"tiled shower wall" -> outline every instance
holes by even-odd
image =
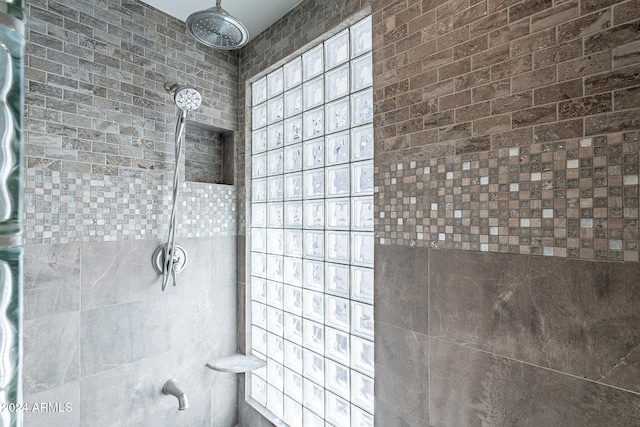
[[[200,143],[196,150],[210,154],[211,166],[197,165],[199,180],[211,182],[220,149],[210,144],[198,127],[237,130],[237,59],[235,54],[219,52],[195,43],[187,34],[183,23],[137,1],[27,1],[27,42],[25,62],[26,154],[25,225],[26,234],[24,296],[24,390],[26,403],[71,403],[70,413],[25,413],[25,426],[190,425],[234,426],[236,422],[236,376],[215,372],[204,367],[206,362],[236,351],[236,194],[235,187],[188,181],[181,188],[178,218],[178,243],[184,246],[189,256],[185,271],[178,275],[178,286],[161,293],[161,279],[151,266],[151,253],[166,239],[171,197],[176,107],[163,86],[165,81],[191,84],[203,92],[203,106],[188,116],[187,141]],[[179,414],[175,398],[161,395],[162,384],[174,376],[182,385],[192,407]],[[191,165],[180,164],[182,179]]]
[[[640,4],[636,1],[601,1],[406,0],[373,1],[377,211],[376,282],[376,426],[516,425],[565,426],[635,425],[640,416],[640,384],[637,379],[640,342],[638,235],[638,131],[640,127]]]

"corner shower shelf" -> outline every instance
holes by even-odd
[[[266,366],[266,361],[263,360],[253,355],[245,355],[237,353],[237,354],[224,357],[206,365],[210,369],[223,372],[234,373],[246,373]]]

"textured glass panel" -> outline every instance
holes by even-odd
[[[349,232],[327,231],[326,236],[327,243],[326,256],[326,260],[342,263],[349,263]]]
[[[306,427],[326,427],[326,426],[322,418],[309,410],[303,407],[303,426]]]
[[[318,353],[323,354],[324,350],[324,325],[314,322],[310,320],[304,319],[303,322],[304,333],[303,338],[303,347],[311,349]]]
[[[349,60],[349,30],[347,29],[329,39],[325,43],[325,53],[326,69],[332,68]]]
[[[326,125],[326,132],[329,133],[347,129],[349,126],[349,103],[348,98],[344,98],[344,99],[327,104],[326,107],[325,121]]]
[[[271,359],[279,363],[283,363],[284,357],[284,343],[283,339],[279,336],[275,335],[276,331],[273,333],[268,333],[267,348],[267,353]],[[282,320],[283,314],[281,311],[268,308],[268,313],[274,312],[272,316],[268,315],[268,325],[269,331],[273,331],[271,324],[278,321],[278,320]],[[283,322],[281,321],[278,326]]]
[[[302,112],[302,88],[297,88],[289,91],[285,93],[284,97],[285,117],[290,117],[294,115],[298,114]]]
[[[350,194],[349,165],[341,165],[333,167],[326,168],[326,192],[328,197],[347,196]]]
[[[322,135],[324,131],[324,108],[321,107],[317,109],[305,112],[303,116],[303,135],[304,139],[309,139],[317,137]]]
[[[257,227],[265,227],[267,224],[267,205],[263,204],[252,204],[252,226]],[[254,189],[255,187],[255,180],[254,182]]]
[[[266,255],[261,253],[252,253],[252,274],[259,277],[266,277]]]
[[[308,169],[320,167],[324,165],[324,141],[322,138],[318,138],[304,142],[304,168]]]
[[[323,104],[324,100],[324,80],[322,76],[321,76],[313,80],[306,82],[303,87],[304,89],[304,111],[312,108]]]
[[[267,99],[267,80],[265,76],[252,84],[252,104],[254,106],[263,102]]]
[[[253,373],[251,383],[251,397],[264,406],[266,405],[266,382],[258,377],[258,376]]]
[[[275,201],[282,200],[284,192],[283,191],[283,176],[273,176],[268,178],[268,201]]]
[[[347,199],[331,199],[326,201],[327,210],[326,221],[327,228],[336,229],[349,229],[350,225],[350,199],[346,198]]]
[[[303,333],[302,328],[302,318],[293,314],[285,313],[284,316],[284,323],[285,335],[287,339],[297,344],[302,344],[302,337]],[[290,287],[285,287],[285,306],[287,306],[286,301],[292,298],[299,298],[300,293],[302,289]],[[288,293],[290,295],[287,297]]]
[[[267,223],[269,227],[273,227],[280,228],[283,226],[284,214],[283,209],[283,205],[280,203],[268,203],[268,208],[267,217],[268,221]]]
[[[254,178],[266,176],[267,172],[267,159],[266,154],[261,154],[259,155],[254,155],[252,158],[252,175]]]
[[[284,274],[284,282],[296,286],[301,286],[302,282],[302,277],[303,271],[302,264],[302,260],[298,258],[285,257],[284,262],[285,273]]]
[[[352,262],[354,264],[373,267],[374,255],[374,240],[373,233],[361,232],[354,232],[352,235],[352,249],[353,253]]]
[[[374,383],[372,379],[361,374],[353,370],[351,374],[352,385],[351,402],[367,410],[373,411],[374,403]]]
[[[263,354],[266,354],[267,348],[267,334],[265,330],[260,328],[256,326],[252,326],[252,349]]]
[[[291,398],[285,395],[284,400],[284,413],[283,420],[289,425],[302,425],[302,404],[298,403]],[[285,371],[285,393],[287,393],[287,375]]]
[[[307,379],[303,379],[304,387],[304,392],[303,396],[304,400],[304,406],[312,411],[316,413],[324,414],[324,389],[311,381]],[[304,425],[306,426],[309,424],[305,416]],[[324,423],[318,425],[320,426],[324,426]]]
[[[268,127],[268,148],[271,149],[281,147],[283,144],[284,137],[283,132],[283,128],[282,123],[278,123]]]
[[[349,132],[342,132],[326,136],[326,164],[329,165],[347,162],[349,161]]]
[[[326,88],[325,91],[325,95],[326,101],[329,101],[348,95],[349,91],[349,64],[346,64],[336,69],[331,71],[326,74],[325,83]]]
[[[274,255],[267,255],[267,278],[274,281],[279,282],[283,282],[284,266],[284,261],[282,256]]]
[[[326,394],[326,414],[325,418],[334,425],[342,426],[346,426],[350,425],[350,405],[348,401],[328,392]]]
[[[352,91],[356,92],[371,86],[373,82],[372,75],[372,54],[367,54],[353,61],[352,62]]]
[[[374,204],[371,197],[359,197],[352,199],[352,227],[354,230],[373,231],[374,223]]]
[[[268,171],[269,175],[275,175],[283,173],[284,165],[284,153],[283,149],[273,150],[268,152]]]
[[[267,107],[265,103],[253,107],[252,113],[252,128],[257,129],[266,126],[267,122]]]
[[[336,393],[340,396],[346,399],[349,399],[350,391],[350,370],[345,366],[330,360],[325,361],[326,380],[325,384],[326,388]],[[348,419],[346,424],[343,425],[348,425]]]
[[[324,169],[316,169],[318,170],[305,171],[303,181],[304,179],[304,198],[320,198],[324,196]]]
[[[285,255],[290,256],[295,256],[302,257],[302,230],[285,230]]]
[[[325,211],[324,201],[320,200],[321,201],[304,201],[304,228],[324,228],[324,209]]]
[[[352,163],[352,178],[353,182],[352,187],[352,194],[357,195],[369,195],[373,194],[374,187],[373,166],[373,162],[369,161]]]
[[[266,242],[267,240],[266,235],[266,231],[263,229],[255,228],[252,233],[252,245],[251,250],[257,252],[266,252]]]
[[[317,354],[313,352],[308,350],[304,350],[303,355],[303,376],[311,380],[320,385],[324,385],[324,357]]]
[[[305,259],[303,264],[304,270],[304,274],[305,280],[303,284],[305,288],[315,289],[320,291],[324,290],[324,263],[320,261],[314,261]]]
[[[284,141],[286,145],[294,144],[302,141],[302,116],[298,116],[286,120],[284,123]]]
[[[352,143],[352,156],[353,160],[361,160],[373,158],[374,148],[373,128],[372,125],[366,125],[352,130],[351,145]]]
[[[268,359],[267,372],[267,403],[266,407],[275,415],[281,418],[283,411],[283,394],[281,393],[283,388],[283,379],[279,379],[281,375],[283,378],[283,367],[275,362],[271,363],[271,359]]]
[[[352,302],[351,314],[352,316],[352,333],[357,334],[370,339],[373,339],[374,334],[373,313],[373,306],[367,304],[356,302]]]
[[[304,253],[305,257],[311,258],[322,259],[324,256],[324,233],[317,231],[305,231],[304,236]]]
[[[277,96],[277,97],[269,99],[268,104],[268,123],[270,124],[278,121],[283,119],[284,115],[284,111],[283,96]]]
[[[252,299],[259,302],[266,303],[266,280],[256,277],[252,277],[251,281],[252,287]]]
[[[267,252],[278,255],[282,255],[284,250],[284,246],[283,229],[268,228],[267,231]]]
[[[372,90],[369,89],[358,93],[351,96],[351,108],[352,114],[351,119],[354,126],[367,123],[372,121],[374,109],[372,98]]]
[[[323,45],[321,44],[316,47],[308,51],[302,55],[303,67],[303,75],[305,81],[319,75],[323,72]]]
[[[295,86],[300,84],[302,81],[302,61],[301,57],[297,57],[288,63],[284,65],[284,88],[289,89]]]
[[[349,296],[349,279],[350,271],[348,266],[339,264],[326,263],[326,269],[325,273],[326,281],[326,292],[347,297]]]
[[[278,281],[267,280],[267,304],[278,309],[282,309],[283,305],[283,284]],[[276,261],[280,257],[275,257],[271,256],[272,260]]]
[[[265,127],[261,129],[257,130],[252,133],[252,144],[253,154],[257,153],[267,150],[267,132]]]
[[[349,352],[350,336],[348,333],[327,327],[325,331],[326,335],[326,356],[330,358],[338,361],[348,366],[350,356]]]
[[[351,26],[351,46],[352,56],[355,57],[372,49],[372,33],[371,18],[370,16]]]
[[[285,147],[284,151],[285,153],[285,157],[284,172],[293,172],[298,171],[302,169],[302,144],[296,144],[294,145]]]
[[[285,369],[285,394],[296,402],[301,403],[302,401],[303,390],[302,387],[302,376],[294,371],[289,369]],[[288,345],[285,342],[285,353]],[[285,358],[285,366],[286,364],[286,356]],[[293,425],[300,425],[299,423]]]
[[[351,405],[352,411],[352,426],[367,427],[374,427],[374,417],[370,414],[361,409],[357,406]]]
[[[252,304],[252,324],[264,328],[266,328],[267,323],[266,306],[263,304],[254,301]]]
[[[324,299],[323,294],[319,292],[315,292],[311,290],[305,289],[303,292],[303,317],[319,322],[323,322],[324,318]]]
[[[285,211],[284,215],[285,227],[292,228],[301,228],[303,215],[302,214],[302,203],[298,202],[286,202],[285,205]]]
[[[289,174],[285,175],[285,200],[296,200],[302,198],[302,173],[296,173],[294,174]]]
[[[352,285],[352,298],[355,299],[373,304],[374,288],[374,276],[373,269],[353,266],[351,267]]]
[[[326,324],[341,330],[349,331],[349,313],[350,309],[349,304],[349,300],[347,299],[328,295],[326,298]]]
[[[352,363],[352,367],[362,371],[370,376],[374,376],[374,345],[372,341],[367,340],[354,336],[352,338],[352,353],[351,357]]]
[[[268,94],[269,98],[270,98],[278,94],[282,93],[284,84],[283,71],[281,68],[279,68],[267,76],[267,80]]]
[[[302,374],[302,358],[303,360],[302,351],[302,347],[285,340],[285,364],[286,366],[299,374]]]

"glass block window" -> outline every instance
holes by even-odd
[[[249,250],[251,262],[251,331],[252,353],[267,361],[266,367],[251,374],[250,396],[290,426],[373,426],[374,387],[373,264],[374,237],[373,232],[373,163],[371,21],[369,17],[307,51],[252,84],[252,194]]]

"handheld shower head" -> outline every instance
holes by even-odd
[[[190,86],[183,86],[176,84],[170,85],[169,83],[165,83],[165,90],[174,94],[174,100],[178,108],[185,112],[188,111],[194,111],[202,104],[202,96],[198,90]]]
[[[223,50],[231,50],[238,49],[245,45],[249,39],[249,35],[245,26],[239,21],[227,13],[221,6],[221,0],[217,0],[216,6],[205,10],[195,12],[188,16],[186,23],[187,29],[190,35],[198,41],[213,48]]]

